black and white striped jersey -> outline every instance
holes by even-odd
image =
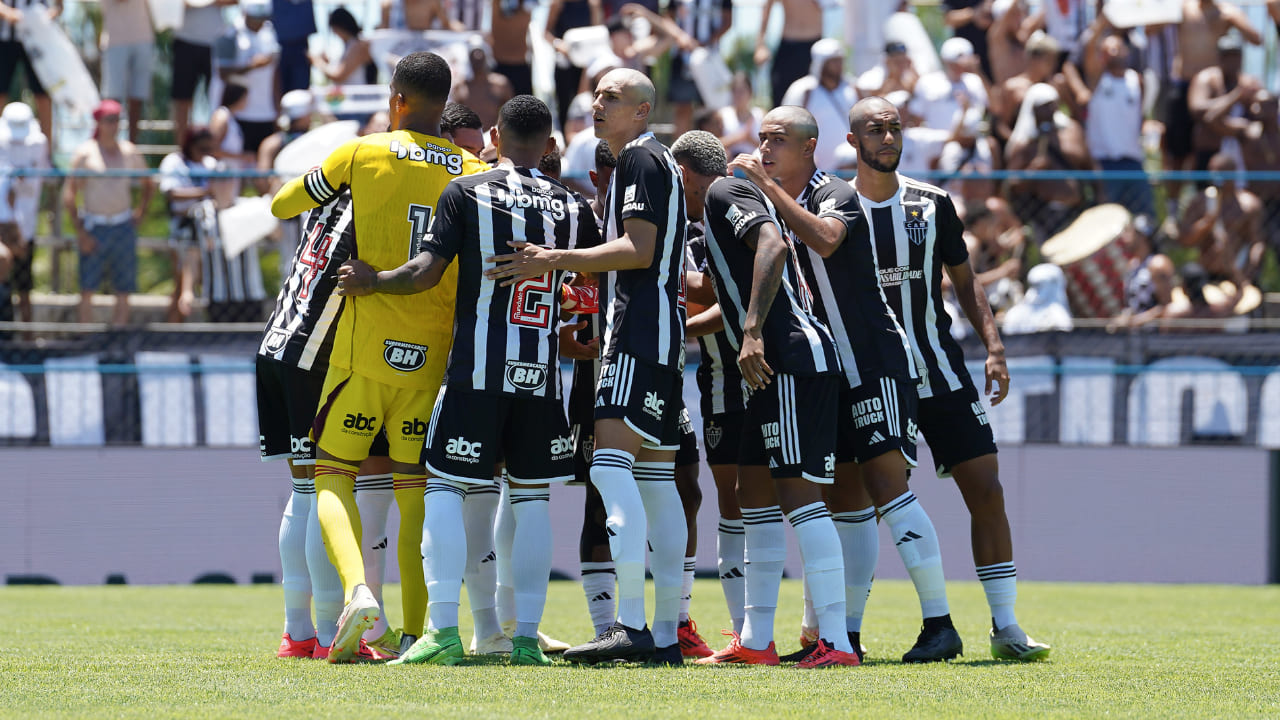
[[[338,268],[354,254],[355,236],[350,192],[343,192],[337,199],[312,211],[295,251],[291,273],[278,294],[274,310],[268,321],[258,354],[307,370],[326,369],[333,340],[333,333],[344,299],[335,294]]]
[[[754,277],[755,249],[746,242],[764,223],[778,224],[773,207],[754,184],[742,179],[727,177],[715,181],[708,190],[705,201],[706,244],[717,295],[736,359],[742,340]],[[812,295],[799,268],[795,250],[787,236],[783,235],[790,248],[780,287],[766,317],[762,334],[766,361],[775,372],[801,376],[837,374],[841,367],[833,333],[815,316]]]
[[[681,172],[669,150],[650,133],[646,133],[625,146],[619,154],[607,196],[604,241],[612,241],[625,234],[624,221],[630,219],[645,220],[657,226],[657,240],[650,265],[641,269],[613,271],[603,274],[600,284],[600,310],[603,315],[602,357],[607,361],[619,353],[626,353],[644,362],[677,371],[683,369],[685,358],[685,277],[686,207]]]
[[[957,390],[969,381],[962,350],[951,334],[951,320],[943,306],[942,285],[943,265],[962,265],[969,257],[963,238],[963,225],[948,194],[940,188],[899,175],[899,192],[881,204],[860,197],[870,228],[881,286],[892,310],[907,332],[919,362],[923,367],[919,396],[926,397]]]
[[[845,376],[850,387],[859,387],[865,378],[891,377],[905,381],[919,378],[909,340],[890,309],[878,281],[878,270],[871,245],[870,229],[856,193],[847,182],[818,169],[797,200],[808,212],[820,217],[842,220],[846,226],[846,240],[826,259],[810,248],[802,248],[800,239],[788,231],[796,247],[807,280],[814,293],[817,314],[834,334]]]
[[[443,190],[428,232],[422,238],[419,248],[458,263],[458,284],[453,343],[446,376],[450,386],[497,394],[561,399],[558,344],[559,298],[564,272],[553,272],[506,287],[484,276],[487,257],[515,252],[506,242],[510,240],[563,249],[597,244],[599,235],[590,209],[563,185],[535,170],[503,166],[490,171],[457,179]]]
[[[737,361],[738,352],[725,329],[697,338],[700,350],[700,360],[695,376],[701,396],[704,413],[719,414],[745,411],[745,401],[741,387],[742,379]],[[707,244],[702,230],[695,223],[688,226],[688,264],[692,272],[710,274]]]

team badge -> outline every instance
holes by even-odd
[[[723,428],[711,422],[705,431],[705,440],[709,448],[717,448],[723,436]]]
[[[928,222],[924,218],[921,210],[917,209],[911,209],[908,213],[904,225],[904,229],[912,243],[918,245],[923,244],[926,238],[928,229]]]

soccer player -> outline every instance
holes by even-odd
[[[648,661],[677,665],[682,662],[677,630],[687,531],[681,500],[674,482],[684,355],[685,298],[684,291],[685,198],[679,170],[669,151],[646,129],[657,91],[646,75],[626,68],[608,72],[598,83],[592,104],[595,134],[619,151],[609,191],[603,245],[589,249],[561,250],[521,244],[519,252],[497,256],[490,276],[512,285],[557,270],[601,273],[600,304],[603,315],[602,368],[595,401],[595,446],[590,476],[605,504],[618,584],[618,620],[592,641],[566,651],[565,658],[573,662]],[[647,627],[644,591],[645,553],[650,548],[656,603],[652,633]]]
[[[717,495],[719,518],[717,537],[717,569],[734,631],[741,633],[745,610],[744,529],[737,493],[738,476],[737,459],[745,402],[736,355],[724,326],[718,302],[687,318],[686,334],[698,340],[701,360],[695,376],[700,391],[703,422],[703,440]],[[688,242],[690,269],[687,282],[691,299],[701,292],[715,293],[709,286],[703,291],[700,287],[710,271],[705,235],[691,225]],[[687,201],[691,213],[701,217],[703,211],[700,199],[695,210],[695,202]]]
[[[932,522],[908,486],[908,468],[915,465],[917,369],[908,338],[890,310],[879,286],[871,223],[863,207],[874,206],[847,183],[816,168],[813,155],[818,129],[812,114],[800,107],[783,106],[768,113],[761,124],[759,156],[739,155],[729,166],[743,171],[767,196],[794,242],[806,246],[798,252],[809,286],[814,289],[817,313],[834,333],[846,381],[840,400],[836,480],[828,496],[845,552],[847,629],[851,646],[860,652],[861,619],[875,566],[876,513],[887,523],[919,597],[925,622],[914,647],[903,656],[904,663],[951,659],[962,652],[962,642],[950,619],[938,537]],[[875,233],[893,232],[893,228],[877,224]]]
[[[706,664],[738,663],[776,665],[779,661],[773,642],[773,623],[786,552],[783,524],[784,510],[796,533],[821,622],[819,648],[800,665],[805,668],[860,664],[845,635],[843,573],[838,534],[822,499],[822,486],[834,480],[837,406],[840,363],[832,334],[812,313],[808,291],[795,263],[794,253],[760,191],[743,179],[727,178],[724,146],[710,132],[694,131],[681,136],[671,148],[683,171],[687,188],[698,188],[703,212],[692,210],[690,215],[704,220],[709,265],[731,350],[750,393],[739,443],[739,499],[745,527],[746,558],[746,613],[743,629],[725,649],[698,662]]]
[[[282,516],[279,537],[286,619],[278,657],[327,657],[343,602],[342,584],[324,549],[314,502],[315,447],[309,436],[319,402],[342,300],[333,292],[338,266],[349,257],[355,245],[350,195],[344,192],[336,200],[312,212],[289,267],[293,270],[280,291],[256,358],[257,396],[262,460],[285,458],[289,465],[294,487]],[[381,538],[365,545],[374,549],[366,554],[367,574],[380,605],[382,569],[385,558],[385,521],[391,493],[385,435],[378,435],[355,483],[367,536]],[[370,645],[381,654],[394,654],[398,648],[394,630],[371,628]],[[362,646],[360,656],[370,660],[377,657]],[[313,626],[311,605],[314,598],[316,615]]]
[[[430,630],[394,663],[455,665],[465,654],[458,633],[458,603],[467,554],[467,539],[462,520],[462,501],[470,485],[492,484],[492,469],[500,453],[505,459],[515,523],[512,555],[517,622],[510,662],[522,665],[550,665],[540,648],[537,632],[544,606],[551,562],[549,483],[570,480],[573,473],[573,446],[561,399],[558,344],[558,296],[564,272],[555,271],[505,287],[484,276],[485,259],[528,243],[565,249],[598,245],[599,235],[589,210],[563,186],[535,170],[540,158],[553,148],[551,111],[538,99],[525,95],[509,100],[500,111],[494,142],[501,158],[497,169],[455,181],[442,193],[432,225],[420,244],[423,252],[400,268],[375,274],[367,265],[351,263],[340,271],[340,293],[414,293],[433,288],[455,256],[459,266],[457,317],[446,382],[435,404],[423,459],[428,471],[422,556],[430,599]],[[510,238],[511,247],[503,247],[498,238]]]
[[[989,603],[993,625],[990,638],[993,657],[1030,661],[1048,656],[1051,647],[1027,637],[1015,617],[1016,579],[1011,537],[998,470],[995,441],[975,385],[966,368],[962,350],[951,334],[951,320],[943,308],[942,290],[944,269],[960,304],[986,347],[985,391],[995,406],[1007,395],[1009,380],[1002,340],[980,282],[976,279],[963,237],[963,226],[946,191],[896,173],[903,141],[898,111],[882,98],[872,97],[853,105],[848,140],[858,150],[859,164],[855,188],[863,199],[873,231],[873,248],[880,270],[880,284],[893,311],[907,331],[916,355],[924,360],[926,371],[919,386],[918,422],[934,456],[938,477],[953,477],[971,514],[971,538],[976,570]],[[879,536],[868,532],[867,542]]]
[[[329,658],[330,662],[348,662],[359,649],[358,639],[382,617],[376,599],[367,585],[360,545],[363,527],[352,489],[358,465],[368,454],[373,437],[385,426],[393,465],[395,496],[401,519],[398,550],[404,610],[403,647],[421,635],[427,600],[419,555],[426,476],[419,458],[430,412],[442,379],[452,333],[456,272],[446,274],[439,287],[422,299],[377,295],[348,301],[339,319],[315,429],[318,448],[315,476],[318,513],[327,551],[343,581],[346,602]],[[452,82],[448,65],[437,54],[423,52],[407,55],[397,64],[390,86],[389,112],[392,132],[369,135],[343,144],[311,172],[286,184],[273,199],[272,213],[284,219],[334,199],[343,189],[350,188],[360,258],[375,268],[396,267],[410,257],[414,241],[426,231],[440,193],[451,179],[485,170],[487,166],[439,136],[439,120]]]

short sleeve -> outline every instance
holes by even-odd
[[[466,191],[459,182],[450,182],[440,196],[426,233],[419,238],[414,238],[412,257],[426,250],[446,260],[454,260],[461,248],[465,233],[464,225],[466,216]]]
[[[735,178],[728,178],[712,184],[708,191],[705,203],[707,215],[718,219],[723,218],[739,241],[746,243],[759,226],[765,223],[774,221],[758,191],[748,182]]]
[[[319,166],[288,182],[278,191],[272,202],[272,214],[279,218],[291,218],[307,210],[329,203],[349,186],[354,157],[363,140],[358,138],[342,145],[331,153]]]
[[[951,266],[961,265],[968,260],[969,254],[963,238],[964,227],[956,212],[953,202],[947,195],[937,202],[936,217],[936,243],[938,255],[946,265]]]
[[[159,165],[159,190],[163,193],[168,193],[174,190],[191,185],[186,167],[180,155],[175,152],[166,156]]]
[[[668,217],[671,187],[675,179],[670,169],[653,153],[641,148],[627,148],[620,154],[615,171],[615,183],[620,193],[620,220],[641,219],[661,227]]]
[[[573,211],[576,226],[574,235],[572,239],[572,247],[582,249],[598,246],[602,241],[599,230],[589,203],[580,195],[576,193],[570,193],[570,202],[576,207]]]
[[[830,181],[813,191],[808,199],[807,209],[820,218],[834,218],[843,221],[850,226],[861,218],[861,207],[856,193],[848,183],[831,176]]]

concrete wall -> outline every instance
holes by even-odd
[[[245,583],[256,573],[280,574],[276,530],[290,487],[284,463],[262,464],[252,449],[5,448],[0,486],[0,576],[46,575],[66,584],[98,584],[110,573],[122,573],[130,584],[187,583],[208,572],[224,572]],[[1249,448],[1102,448],[1033,445],[1008,447],[1001,452],[1002,472],[1020,577],[1033,580],[1230,583],[1256,584],[1266,582],[1268,530],[1267,451]],[[918,471],[913,487],[940,531],[948,578],[973,579],[967,515],[955,484]],[[577,532],[581,525],[582,489],[567,487],[553,491],[554,568],[577,576]],[[709,471],[703,469],[704,504],[699,519],[699,568],[714,569],[716,512]],[[906,577],[887,533],[883,530],[880,577]],[[799,555],[793,546],[787,573],[799,576]],[[921,468],[933,467],[926,448],[921,447]],[[392,549],[398,517],[393,507],[390,522]],[[397,576],[393,559],[388,564],[389,581]]]

